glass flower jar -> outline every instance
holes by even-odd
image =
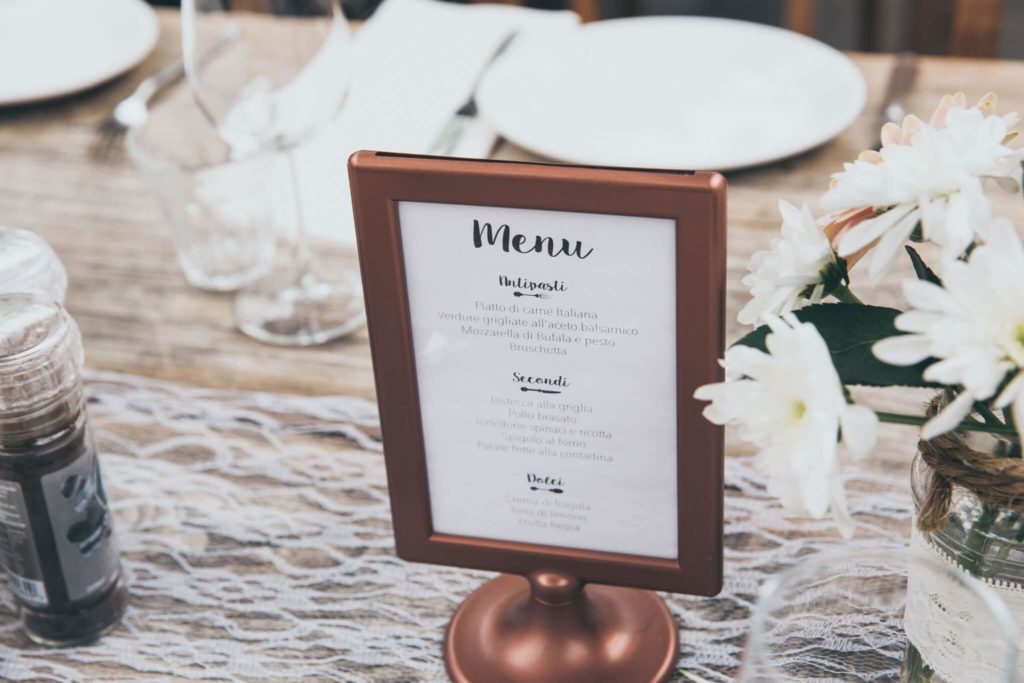
[[[906,617],[921,609],[918,597],[940,594],[945,602],[963,606],[945,632],[953,638],[944,644],[969,661],[972,653],[985,649],[994,653],[998,665],[1014,661],[1016,654],[1016,631],[1012,617],[990,588],[939,559],[911,552],[901,545],[880,543],[875,547],[832,548],[809,554],[763,583],[750,622],[750,633],[738,679],[743,683],[791,683],[797,681],[895,681],[921,683],[1014,683],[1013,675],[987,669],[979,676],[953,677],[921,669],[918,650],[909,646]]]
[[[952,435],[940,441],[923,442],[912,467],[912,489],[915,513],[911,544],[915,551],[932,556],[987,584],[1020,623],[1024,614],[1024,466],[1018,437],[972,433]],[[927,681],[937,672],[952,680],[990,681],[1005,672],[1005,666],[997,655],[982,648],[962,658],[956,648],[949,646],[951,622],[960,607],[936,588],[919,581],[917,600],[910,594],[906,620],[907,638],[917,651],[919,675],[909,680]],[[1024,680],[1024,642],[1018,642],[1017,680]],[[992,634],[994,643],[1000,634]]]

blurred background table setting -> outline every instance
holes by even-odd
[[[61,299],[81,330],[87,394],[131,599],[122,625],[94,645],[69,650],[35,645],[19,630],[13,599],[0,596],[0,678],[7,680],[321,680],[390,682],[445,681],[439,641],[452,608],[479,583],[483,573],[403,564],[393,552],[371,360],[364,320],[346,163],[358,149],[517,161],[725,172],[729,183],[727,317],[730,343],[746,332],[736,320],[749,295],[742,281],[753,253],[770,248],[779,224],[778,201],[815,203],[843,164],[881,146],[881,125],[914,112],[925,118],[945,94],[965,90],[970,101],[997,90],[1000,112],[1023,111],[1024,4],[989,0],[885,3],[781,0],[767,3],[591,0],[516,2],[269,0],[160,0],[0,0],[0,225],[15,228],[0,246],[0,292],[26,291],[25,279],[46,279],[38,295]],[[908,549],[915,503],[908,481],[917,434],[883,425],[873,459],[844,468],[857,535],[844,540],[827,520],[792,518],[769,493],[750,444],[726,432],[726,587],[718,598],[665,596],[682,630],[678,681],[726,681],[746,672],[749,680],[774,680],[775,640],[807,584],[827,585],[836,606],[880,614],[871,636],[898,639],[894,648],[837,637],[834,650],[865,647],[833,680],[898,680],[906,645],[885,615],[902,617],[908,574],[884,561]],[[919,412],[931,390],[862,391],[879,410]],[[901,302],[900,281],[914,270],[902,264],[863,288],[877,301]],[[841,582],[856,572],[857,553],[878,577],[880,604],[856,605],[865,584]],[[779,573],[818,552],[832,552],[852,570],[838,577],[813,564]],[[986,615],[990,631],[1024,626],[1019,604]],[[993,197],[997,212],[1019,222],[1024,215],[1019,196]],[[956,580],[923,560],[911,560],[936,582]],[[847,616],[837,610],[822,628],[833,628]],[[750,621],[761,590],[762,614]],[[976,597],[969,581],[956,589]]]

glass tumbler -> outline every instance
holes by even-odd
[[[1011,683],[1016,665],[1018,631],[1007,606],[987,586],[949,565],[900,548],[864,550],[851,549],[823,551],[806,557],[764,583],[751,618],[751,631],[739,680],[760,683],[780,681],[902,681],[936,683],[961,680],[931,669],[905,634],[929,632],[929,624],[919,621],[929,612],[920,605],[940,595],[949,607],[942,630],[945,640],[939,644],[951,658],[960,658],[970,667],[972,683]]]
[[[188,282],[198,288],[216,291],[234,291],[266,274],[274,262],[282,200],[273,193],[275,174],[287,171],[279,154],[255,153],[240,157],[233,155],[217,136],[183,88],[150,110],[144,124],[129,131],[125,143],[129,155],[161,207],[171,229],[178,261]]]

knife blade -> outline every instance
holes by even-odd
[[[891,70],[885,94],[876,119],[876,130],[880,131],[883,125],[890,122],[900,123],[906,114],[904,102],[915,82],[918,69],[918,58],[916,54],[911,52],[902,52],[897,54]],[[875,148],[880,148],[881,144],[880,138]]]
[[[429,148],[428,153],[434,155],[442,156],[449,155],[458,145],[468,124],[476,118],[478,113],[476,99],[476,93],[488,70],[501,55],[505,53],[516,37],[517,31],[512,31],[502,39],[494,51],[483,65],[474,82],[468,98],[456,111]]]

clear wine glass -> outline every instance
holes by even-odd
[[[265,342],[298,346],[318,344],[343,336],[361,327],[364,317],[357,273],[337,262],[329,264],[312,251],[302,213],[295,150],[333,119],[344,103],[347,90],[346,66],[351,44],[349,28],[337,0],[182,0],[182,48],[188,82],[201,109],[237,158],[267,150],[280,152],[284,162],[281,174],[267,178],[267,191],[283,197],[290,216],[289,247],[273,271],[239,292],[235,302],[235,322],[243,332]]]
[[[905,683],[934,683],[966,681],[981,683],[1014,683],[1017,679],[1017,628],[1009,608],[991,588],[950,563],[938,561],[937,556],[895,548],[860,548],[831,549],[807,556],[765,582],[751,617],[751,630],[739,679],[743,683],[768,683],[798,681],[898,681]]]

